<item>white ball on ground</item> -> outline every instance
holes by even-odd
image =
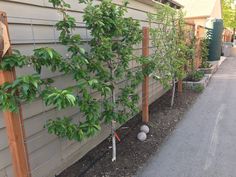
[[[145,132],[139,132],[137,136],[137,138],[141,141],[145,141],[147,138],[147,136]]]
[[[145,132],[147,134],[148,134],[150,130],[148,126],[147,125],[143,125],[140,127],[140,131]]]

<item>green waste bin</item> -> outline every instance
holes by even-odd
[[[209,48],[209,61],[212,61],[219,60],[221,56],[222,46],[222,41],[223,25],[223,20],[219,19],[216,19],[212,21],[213,25],[213,30],[212,28],[211,34]]]

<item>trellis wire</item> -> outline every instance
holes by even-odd
[[[32,44],[34,45],[34,49],[35,49],[37,44],[40,43],[40,40],[45,40],[43,39],[36,39],[35,35],[35,30],[33,21],[41,21],[54,22],[54,24],[50,25],[53,29],[53,37],[52,41],[47,41],[50,43],[55,44],[53,45],[59,44],[58,40],[56,39],[56,35],[55,22],[58,22],[55,20],[37,19],[33,18],[27,18],[15,17],[11,16],[10,18],[19,18],[27,20],[30,20],[30,24],[32,35]],[[159,85],[159,82],[155,80],[151,80],[151,81],[148,86],[149,91],[151,91],[151,94],[147,95],[147,97],[143,97],[142,100],[153,98],[153,97],[157,92],[156,88],[157,89]],[[82,41],[86,42],[87,45],[89,45],[89,41],[91,40],[88,35],[88,29],[86,28],[82,28],[85,29],[85,36],[86,37],[82,38]],[[36,136],[36,137],[29,140],[24,140],[25,143],[29,143],[34,141],[38,139],[43,137],[43,135],[39,135],[41,136]],[[54,109],[46,110],[45,106],[42,101],[43,106],[43,110],[42,114],[46,114],[48,111],[52,111]],[[69,116],[73,117],[75,115],[81,114],[80,113],[79,109],[77,112],[72,115]],[[77,22],[77,24],[84,25],[84,23],[82,22]],[[21,40],[17,42],[24,42],[24,39],[19,39]],[[148,49],[154,48],[153,47],[153,46],[149,46]],[[134,67],[134,64],[133,61],[131,66]],[[28,138],[32,137],[36,134],[29,136]],[[129,81],[127,80],[123,81],[127,83]],[[143,47],[136,49],[137,50],[143,49],[141,48]],[[78,26],[75,28],[79,28],[82,26]],[[103,109],[101,105],[101,112],[102,110]],[[45,129],[41,130],[44,131],[45,131]],[[77,93],[78,95],[78,91],[77,89]],[[150,102],[147,103],[150,104]],[[135,127],[134,125],[133,129]],[[129,129],[132,130],[132,128]],[[13,41],[14,43],[14,38]],[[35,132],[38,133],[40,132]],[[156,85],[157,83],[157,87]]]

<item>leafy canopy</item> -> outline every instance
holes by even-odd
[[[99,5],[95,5],[89,0],[80,0],[79,3],[85,3],[86,6],[83,20],[86,26],[91,32],[90,49],[86,51],[82,46],[81,38],[79,34],[74,33],[74,30],[77,26],[75,18],[67,14],[67,10],[71,5],[62,0],[49,0],[56,9],[62,14],[62,18],[56,25],[57,29],[60,33],[59,40],[67,49],[67,57],[65,58],[57,51],[48,47],[44,47],[35,49],[32,56],[25,56],[17,52],[9,56],[5,56],[0,65],[1,70],[9,71],[16,67],[24,67],[30,65],[35,69],[35,74],[23,76],[18,78],[12,83],[5,83],[0,88],[0,109],[7,110],[17,113],[19,105],[23,102],[29,102],[41,98],[46,106],[52,106],[58,109],[65,109],[69,107],[78,107],[79,112],[85,116],[85,121],[76,123],[69,117],[65,117],[49,120],[45,126],[50,134],[54,134],[61,137],[80,141],[87,137],[93,136],[100,128],[101,122],[107,122],[116,121],[120,123],[124,122],[132,115],[138,111],[137,105],[138,101],[138,97],[136,89],[143,78],[143,74],[139,57],[133,55],[133,46],[139,43],[141,39],[141,32],[139,23],[131,18],[125,17],[127,9],[127,2],[124,2],[123,6],[117,6],[109,0],[102,0]],[[64,89],[60,89],[53,86],[53,79],[41,79],[40,75],[42,67],[46,67],[53,72],[59,71],[65,74],[70,74],[75,82],[75,85]],[[138,64],[134,70],[130,68],[132,62]]]
[[[234,6],[233,2],[234,4],[234,0],[223,0],[222,3],[223,9],[222,7],[223,13],[224,26],[230,28],[236,28],[236,1]]]
[[[185,76],[184,65],[186,64],[190,48],[186,44],[185,27],[184,18],[183,20],[184,15],[181,10],[176,10],[167,5],[158,5],[157,8],[156,13],[148,15],[150,23],[150,32],[153,48],[153,54],[150,58],[153,68],[151,75],[155,78],[159,80],[164,86],[168,88],[173,80],[179,79],[181,80]]]

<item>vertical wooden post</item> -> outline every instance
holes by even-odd
[[[195,64],[195,69],[199,69],[198,68],[200,64],[200,57],[199,59],[200,55],[199,56],[200,48],[200,26],[197,26],[196,39],[196,49]]]
[[[178,82],[178,92],[180,95],[183,91],[183,82],[184,81],[180,80]]]
[[[205,28],[200,26],[197,27],[196,40],[197,40],[196,43],[197,44],[196,49],[197,53],[196,62],[196,69],[197,69],[202,65],[201,50],[201,43],[203,36],[205,32]]]
[[[147,75],[144,79],[144,81],[142,87],[142,121],[146,123],[149,121],[149,78]],[[144,57],[149,56],[149,28],[147,27],[143,27],[143,33],[142,50],[142,54]]]
[[[25,142],[25,135],[22,115],[21,108],[18,109],[21,110],[17,113],[13,113],[9,111],[6,111],[3,113],[7,132],[8,139],[10,151],[11,152],[13,168],[15,176],[18,177],[31,177],[27,149]],[[15,70],[10,71],[0,71],[0,85],[1,85],[6,82],[10,82],[9,83],[13,82],[16,78]],[[6,25],[8,33],[8,37],[9,36],[8,25],[6,13],[2,12],[0,12],[0,19],[2,23]],[[10,47],[7,52],[8,55],[12,53],[12,51]],[[0,63],[2,59],[0,55]]]

